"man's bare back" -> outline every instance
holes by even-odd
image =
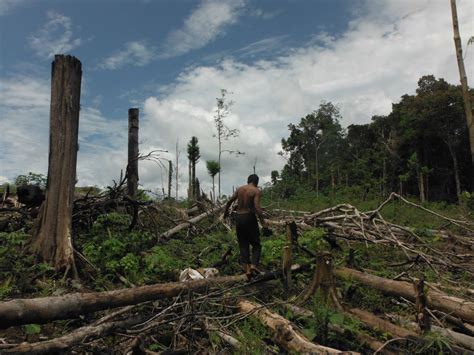
[[[238,188],[232,197],[228,202],[226,206],[226,213],[232,203],[237,199],[237,208],[235,212],[239,214],[250,213],[255,213],[261,222],[262,226],[266,226],[263,216],[262,210],[260,205],[261,191],[253,183],[249,183]]]
[[[256,213],[255,207],[255,203],[254,201],[256,196],[260,194],[259,189],[252,184],[248,184],[240,187],[236,191],[238,203],[236,213],[246,213],[251,212]]]

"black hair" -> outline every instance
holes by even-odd
[[[254,174],[251,175],[250,174],[247,180],[248,185],[249,184],[252,183],[256,186],[258,186],[259,179],[258,175]]]

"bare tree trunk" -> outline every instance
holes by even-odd
[[[192,183],[192,177],[191,164],[191,160],[188,160],[188,173],[189,177],[188,182],[188,199],[191,200],[192,198],[192,190],[193,192]]]
[[[216,200],[220,199],[221,193],[221,171],[222,169],[220,169],[218,173],[218,194],[217,199],[214,193],[214,196]],[[221,168],[221,138],[219,135],[219,150],[218,159],[219,167]]]
[[[470,97],[465,69],[463,60],[461,39],[459,32],[459,26],[458,22],[456,4],[456,0],[451,0],[452,19],[453,23],[454,40],[459,71],[463,97],[465,113],[467,122],[467,125],[469,133],[470,147],[472,163],[474,166],[474,130],[473,117],[471,97]]]
[[[412,284],[402,281],[397,281],[380,277],[349,268],[342,267],[334,270],[334,274],[339,278],[355,280],[369,286],[377,289],[385,293],[404,297],[414,302],[416,301],[416,293]],[[456,316],[469,322],[474,322],[474,302],[445,294],[445,293],[434,290],[430,290],[429,294],[427,294],[427,305],[431,308],[437,309],[450,314]]]
[[[333,191],[335,188],[335,180],[334,171],[331,167],[331,185]]]
[[[11,326],[34,323],[46,323],[60,319],[76,318],[80,315],[107,309],[137,304],[151,300],[166,299],[191,292],[207,292],[212,289],[221,289],[227,286],[248,282],[245,274],[231,276],[226,276],[183,282],[171,282],[103,292],[79,293],[72,293],[61,296],[56,296],[28,299],[16,299],[0,303],[0,330]],[[264,272],[254,283],[277,279],[281,276],[281,270]],[[293,265],[292,270],[293,274],[308,269],[299,265]]]
[[[169,160],[169,168],[168,185],[168,198],[171,198],[171,194],[172,180],[172,162],[173,161]]]
[[[211,200],[213,201],[211,202],[215,202],[215,198],[216,200],[215,195],[215,176],[212,176],[213,182],[213,188],[212,193],[213,195]]]
[[[459,174],[459,170],[457,158],[454,146],[451,142],[445,142],[448,146],[450,154],[452,159],[453,165],[454,174],[456,189],[456,193],[458,201],[461,201],[460,196],[461,198],[461,187]]]
[[[139,152],[138,143],[139,121],[139,108],[130,108],[128,112],[129,129],[128,142],[128,154],[127,177],[127,181],[128,195],[132,198],[136,198],[138,187],[138,162]]]
[[[383,158],[383,162],[382,179],[382,196],[385,197],[386,193],[386,160],[387,159]]]
[[[72,241],[72,214],[74,190],[76,178],[76,168],[77,156],[81,82],[82,72],[81,63],[77,58],[70,56],[56,55],[52,67],[52,86],[51,93],[49,159],[46,197],[38,216],[36,228],[33,233],[31,249],[37,255],[38,259],[53,264],[57,270],[65,268],[67,272],[71,269],[75,271]]]
[[[421,203],[424,203],[425,201],[425,196],[424,179],[424,175],[422,171],[420,170],[418,173],[418,183],[419,187],[420,199]]]
[[[148,317],[141,315],[143,316],[132,316],[122,320],[115,321],[98,324],[94,324],[81,327],[71,332],[60,337],[40,342],[32,343],[22,343],[13,348],[2,351],[6,354],[12,353],[17,354],[36,354],[68,353],[72,350],[69,348],[75,345],[87,338],[104,337],[108,334],[117,329],[124,329],[138,323],[145,321]]]
[[[218,213],[223,211],[225,206],[219,206],[215,208],[214,208],[199,215],[193,218],[188,221],[183,222],[172,228],[161,234],[161,238],[163,239],[167,239],[173,235],[184,229],[185,229],[194,225],[202,220],[203,220],[214,215],[214,213]]]
[[[178,187],[179,181],[179,140],[177,140],[176,145],[176,160],[175,171],[176,177],[175,175],[176,193],[175,192],[176,196],[175,198],[177,202],[178,200],[178,191],[179,185]]]
[[[319,168],[318,155],[319,145],[316,149],[315,156],[315,166],[316,184],[316,196],[319,197]]]
[[[428,201],[430,200],[430,196],[429,181],[429,173],[426,173],[426,183],[425,187],[426,185],[425,191],[426,189],[426,200]]]
[[[196,199],[197,195],[196,184],[196,161],[192,161],[191,170],[191,175],[192,181],[191,179],[192,197],[194,199]]]
[[[276,343],[291,352],[302,353],[327,354],[338,354],[343,353],[339,350],[323,346],[310,341],[303,335],[299,333],[289,321],[278,314],[272,312],[262,305],[245,300],[238,300],[237,305],[242,313],[248,313],[257,318],[264,324],[275,332],[275,336],[274,339]],[[344,352],[347,354],[358,354],[354,352]]]

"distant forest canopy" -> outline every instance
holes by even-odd
[[[393,105],[391,114],[384,116],[374,116],[371,123],[360,125],[353,124],[344,129],[340,125],[341,116],[338,108],[330,102],[322,102],[317,110],[303,117],[297,125],[288,124],[289,136],[283,139],[281,155],[286,158],[286,163],[280,174],[277,170],[272,172],[272,183],[281,193],[282,197],[288,197],[295,193],[297,186],[308,186],[318,194],[322,191],[329,192],[345,188],[352,188],[359,192],[362,198],[379,195],[384,196],[393,191],[406,195],[417,195],[421,201],[430,200],[457,201],[464,191],[472,191],[474,186],[474,170],[471,163],[468,133],[460,86],[449,84],[443,79],[437,79],[432,75],[420,77],[415,95],[403,95],[400,102]]]

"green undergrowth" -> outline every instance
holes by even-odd
[[[237,256],[237,248],[232,235],[224,232],[216,232],[209,234],[183,235],[173,236],[171,240],[159,241],[159,233],[151,231],[128,231],[128,216],[113,213],[99,217],[88,234],[82,237],[82,252],[95,271],[95,283],[99,288],[104,287],[111,288],[123,278],[136,285],[171,281],[176,281],[181,270],[189,267],[193,268],[210,267],[221,259],[222,254],[229,247],[233,247],[233,252],[229,260],[229,264],[234,264]],[[223,272],[229,271],[224,268]]]
[[[23,232],[13,232],[11,233],[0,233],[0,299],[14,298],[26,293],[37,292],[44,288],[50,288],[50,292],[52,292],[51,284],[45,283],[41,284],[41,280],[50,277],[54,271],[52,267],[43,263],[34,263],[34,257],[27,251],[27,243],[29,239],[29,235]]]

